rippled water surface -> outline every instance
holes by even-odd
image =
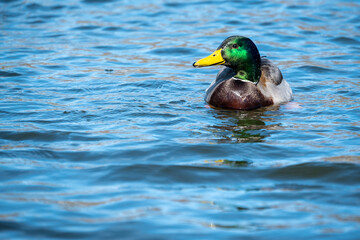
[[[60,1],[1,0],[0,8],[0,239],[67,239],[356,239],[360,239],[360,16],[360,3],[356,1],[285,1],[281,0],[259,1],[170,1],[165,0],[137,1],[64,0]],[[229,35],[244,35],[254,40],[260,51],[279,66],[294,92],[294,99],[291,103],[248,111],[233,111],[209,108],[204,101],[204,91],[215,77],[218,68],[193,69],[192,61],[207,56]]]

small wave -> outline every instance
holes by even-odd
[[[116,1],[117,0],[82,0],[83,2],[91,4],[97,4],[108,3]]]
[[[217,184],[240,183],[245,181],[250,182],[256,182],[262,179],[293,181],[297,180],[308,181],[312,181],[317,183],[322,182],[350,185],[358,185],[360,182],[360,176],[358,173],[360,169],[359,165],[348,163],[335,163],[313,162],[304,163],[277,168],[259,168],[231,166],[227,168],[222,165],[222,167],[216,167],[207,165],[203,166],[175,165],[158,165],[136,164],[124,166],[113,166],[101,167],[101,170],[96,168],[88,171],[102,172],[101,181],[109,182],[120,181],[140,181],[189,183],[204,183],[211,184],[215,178]]]
[[[305,71],[303,70],[308,71],[312,73],[323,73],[336,72],[336,70],[331,69],[323,67],[308,65],[306,65],[304,66],[299,67],[299,69]]]
[[[73,28],[71,29],[74,30],[86,30],[86,31],[90,30],[94,30],[100,28],[99,26],[91,25],[87,25],[85,26],[81,26]]]
[[[188,55],[193,54],[197,51],[196,49],[180,47],[179,48],[173,47],[175,48],[160,48],[150,51],[150,53],[158,55],[166,55],[170,56],[179,55]]]
[[[12,77],[21,76],[22,74],[14,72],[6,71],[0,71],[0,77]]]
[[[355,45],[359,45],[360,43],[360,41],[357,40],[352,38],[346,37],[339,37],[335,38],[329,40],[331,41],[338,44]]]

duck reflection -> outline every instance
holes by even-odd
[[[270,106],[272,107],[263,108],[255,110],[249,111],[239,111],[216,109],[212,109],[214,117],[218,119],[219,124],[210,126],[208,130],[212,131],[215,136],[218,143],[243,143],[264,142],[266,137],[270,136],[269,130],[280,127],[280,124],[276,121],[274,121],[272,117],[280,114],[278,110],[280,106]],[[272,124],[272,121],[275,123],[277,124]]]

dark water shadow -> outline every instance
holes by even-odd
[[[281,125],[278,123],[274,125],[269,122],[270,118],[267,117],[270,110],[278,110],[280,106],[272,106],[270,107],[262,108],[254,110],[248,111],[233,110],[219,109],[213,109],[213,116],[217,119],[218,124],[209,126],[209,130],[214,134],[217,141],[217,143],[249,143],[264,142],[266,138],[270,136],[270,132],[268,130]]]

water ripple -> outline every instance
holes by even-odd
[[[170,239],[250,239],[308,239],[355,239],[359,234],[359,130],[360,97],[359,70],[359,4],[355,1],[206,1],[122,1],[114,0],[46,1],[1,1],[0,85],[0,238],[9,239],[60,238],[87,239],[139,238]],[[217,68],[193,69],[192,62],[213,52],[226,36],[243,34],[254,40],[262,56],[266,56],[278,65],[294,92],[292,103],[249,111],[236,111],[210,108],[204,101],[204,91],[216,76]]]

